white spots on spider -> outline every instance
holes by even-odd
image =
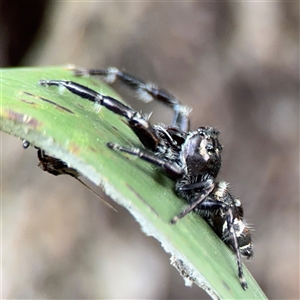
[[[234,227],[236,234],[237,238],[241,236],[243,233],[245,229],[245,223],[239,219],[235,218],[237,219],[234,219]]]
[[[219,181],[218,187],[215,193],[215,196],[219,198],[222,198],[225,194],[226,192],[227,194],[229,184],[227,182],[223,181],[221,181],[220,183]]]
[[[239,238],[243,233],[245,229],[246,231],[246,226],[244,222],[241,220],[237,218],[235,218],[233,222],[233,227],[232,225],[231,230],[234,230],[235,233],[237,238]],[[223,233],[228,231],[228,225],[226,220],[223,224],[222,233],[223,231]]]
[[[107,75],[105,77],[105,81],[110,84],[115,82],[117,78],[118,72],[119,74],[119,70],[117,68],[113,67],[109,67],[108,69],[107,67]]]
[[[240,199],[236,198],[237,199],[234,199],[235,206],[237,207],[241,207],[242,204],[241,203]]]
[[[205,161],[209,160],[210,156],[207,151],[206,147],[208,142],[207,141],[206,139],[202,139],[202,141],[200,143],[199,148],[199,152],[201,156],[202,156]]]
[[[94,107],[93,107],[95,112],[98,113],[100,112],[103,106],[102,104],[101,106],[102,99],[103,101],[103,95],[102,97],[101,93],[99,94],[98,95],[94,102]]]
[[[182,115],[184,116],[188,116],[191,112],[192,110],[193,109],[188,106],[183,105],[179,104],[176,107],[176,111]]]
[[[250,244],[245,244],[247,245],[241,246],[239,248],[242,254],[244,251],[249,249],[251,244],[249,245]]]
[[[146,103],[148,103],[152,101],[153,100],[153,96],[151,94],[153,90],[157,88],[155,84],[148,82],[150,83],[141,84],[141,85],[137,90],[137,94],[139,98],[139,99]]]
[[[60,95],[63,95],[64,91],[65,93],[66,88],[61,84],[59,84],[58,87],[58,91]]]

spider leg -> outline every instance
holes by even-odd
[[[214,182],[213,178],[212,176],[208,176],[207,178],[202,181],[196,182],[197,183],[188,184],[178,185],[176,189],[178,191],[176,192],[181,192],[195,190],[193,191],[204,189],[209,189],[212,185]]]
[[[152,83],[147,83],[125,72],[123,72],[112,66],[111,68],[95,70],[96,69],[89,69],[75,70],[74,73],[77,76],[89,75],[93,76],[102,76],[104,80],[108,83],[113,83],[118,80],[136,92],[137,98],[145,102],[149,102],[154,99],[163,103],[173,109],[174,113],[173,121],[171,126],[178,128],[182,131],[186,132],[189,131],[190,125],[189,114],[191,110],[189,107],[183,105],[177,98],[167,91],[158,87]]]
[[[157,149],[160,139],[156,131],[149,123],[146,119],[137,112],[126,105],[115,99],[111,97],[103,95],[89,88],[79,84],[71,81],[57,80],[41,80],[39,83],[43,86],[62,86],[68,89],[72,93],[97,104],[105,107],[109,110],[127,119],[129,127],[133,130],[140,140],[145,147],[153,151]]]
[[[131,155],[139,157],[139,158],[159,167],[164,170],[169,177],[176,179],[182,177],[184,170],[178,166],[173,163],[171,163],[160,158],[152,153],[141,150],[137,148],[126,148],[116,144],[110,142],[105,145],[111,149],[116,150],[127,153]]]
[[[200,194],[201,195],[197,195],[197,198],[191,202],[191,204],[184,210],[179,214],[173,218],[170,222],[171,224],[175,224],[178,220],[182,218],[193,210],[201,204],[201,202],[205,201],[205,200],[210,193],[211,193],[215,186],[214,181],[211,179],[208,180],[203,182],[200,182],[198,186],[199,189],[201,184],[202,190]],[[184,186],[180,189],[184,190]]]
[[[203,217],[207,211],[212,211],[210,212],[214,213],[219,210],[225,211],[226,217],[227,228],[229,235],[229,239],[224,241],[230,246],[230,247],[233,251],[235,253],[237,262],[238,270],[238,275],[241,285],[244,290],[248,288],[248,286],[243,274],[242,265],[242,261],[239,247],[236,233],[234,229],[234,218],[232,208],[223,202],[221,201],[210,199],[204,199],[206,200],[201,203],[200,203],[198,207],[200,211],[204,212]]]
[[[230,243],[227,242],[231,247],[236,255],[237,262],[238,268],[238,276],[242,287],[245,291],[248,287],[248,286],[243,274],[242,263],[241,256],[238,244],[236,233],[234,229],[234,219],[232,210],[229,206],[226,219],[227,223],[227,227],[230,235]]]

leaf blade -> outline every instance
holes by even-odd
[[[76,169],[96,184],[101,185],[108,195],[131,212],[141,225],[145,233],[153,236],[161,242],[165,250],[177,258],[174,263],[183,272],[188,272],[190,277],[205,289],[213,297],[242,299],[246,298],[259,299],[266,298],[249,273],[245,272],[249,287],[248,291],[243,291],[238,281],[235,258],[231,251],[224,245],[208,226],[205,221],[195,214],[190,214],[173,227],[169,223],[170,219],[181,211],[185,202],[174,194],[174,183],[164,175],[154,170],[152,166],[134,157],[124,154],[113,152],[105,146],[108,141],[131,147],[137,147],[141,144],[121,118],[103,108],[98,113],[93,104],[69,93],[53,87],[47,88],[41,87],[37,82],[42,79],[58,79],[73,80],[103,93],[119,99],[118,95],[108,87],[94,79],[88,78],[75,78],[69,68],[55,67],[49,68],[7,69],[1,71],[1,130],[27,140],[46,151],[49,155],[59,158],[64,161],[71,167]]]

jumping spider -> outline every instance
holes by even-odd
[[[185,210],[171,220],[172,225],[193,210],[205,219],[217,234],[232,250],[237,257],[238,275],[242,288],[247,289],[247,283],[243,275],[241,255],[250,258],[253,254],[253,246],[249,229],[243,220],[243,209],[240,200],[232,196],[228,190],[228,184],[224,181],[215,181],[221,167],[221,157],[222,147],[219,141],[219,131],[212,127],[200,127],[194,131],[190,131],[189,113],[191,109],[181,103],[175,96],[151,83],[146,83],[141,80],[115,68],[110,68],[101,70],[75,70],[75,76],[92,75],[100,76],[108,83],[112,83],[118,80],[133,90],[139,99],[145,102],[155,99],[172,108],[174,112],[173,122],[171,126],[157,125],[151,125],[148,121],[148,117],[142,115],[128,106],[111,97],[103,95],[87,87],[71,81],[57,80],[41,80],[40,85],[45,86],[53,86],[64,87],[74,94],[103,106],[114,113],[124,117],[127,121],[128,125],[137,136],[145,149],[133,148],[127,148],[110,142],[106,145],[111,149],[128,153],[159,167],[172,179],[176,182],[175,187],[175,192],[190,204]]]

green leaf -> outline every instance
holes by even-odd
[[[140,142],[126,124],[122,118],[103,108],[99,110],[92,103],[74,95],[67,91],[53,87],[46,88],[39,85],[38,81],[42,79],[58,79],[71,80],[87,86],[107,95],[121,99],[111,88],[93,78],[74,77],[69,67],[48,67],[46,68],[29,68],[1,69],[1,130],[20,138],[28,140],[31,144],[43,149],[50,155],[60,159],[98,185],[114,200],[128,209],[140,224],[145,233],[158,239],[165,250],[172,255],[172,263],[188,281],[197,284],[215,299],[267,299],[244,265],[245,276],[249,287],[245,292],[239,283],[235,256],[223,242],[219,239],[202,218],[195,214],[191,213],[173,226],[168,222],[183,209],[185,204],[183,200],[175,195],[173,182],[149,164],[127,154],[112,151],[105,146],[108,141],[131,147],[140,147]]]

